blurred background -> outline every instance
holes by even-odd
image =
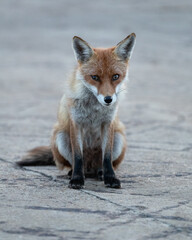
[[[79,36],[95,47],[111,47],[133,32],[137,34],[137,43],[130,64],[130,80],[129,89],[120,109],[121,118],[127,126],[127,134],[129,138],[130,146],[139,144],[149,142],[149,144],[170,142],[180,144],[191,134],[192,109],[191,105],[192,101],[192,70],[191,66],[192,56],[192,2],[188,0],[181,1],[177,0],[149,0],[145,1],[135,0],[121,0],[117,1],[103,0],[92,1],[86,0],[59,0],[55,1],[49,0],[1,0],[0,7],[0,130],[2,134],[1,143],[3,147],[1,154],[16,159],[31,147],[41,144],[48,144],[52,127],[56,119],[57,107],[62,94],[65,90],[64,82],[76,64],[71,46],[71,40],[74,35]],[[182,124],[187,124],[187,130],[181,131]],[[138,134],[148,130],[147,134]],[[176,150],[179,147],[174,145]]]
[[[0,184],[0,239],[58,239],[122,239],[147,240],[152,239],[175,240],[180,239],[191,240],[192,204],[191,184],[192,180],[192,103],[192,0],[95,0],[0,0]],[[76,192],[68,188],[68,179],[54,167],[25,168],[24,171],[13,168],[12,163],[21,159],[26,151],[36,146],[49,145],[52,128],[56,120],[58,104],[65,89],[64,83],[76,64],[71,45],[71,41],[74,35],[80,36],[94,47],[112,47],[133,32],[137,34],[137,42],[130,64],[130,80],[127,93],[119,108],[120,117],[126,126],[128,145],[125,159],[117,172],[123,186],[120,190],[107,189],[102,182],[86,179],[85,189]]]

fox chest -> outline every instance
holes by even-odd
[[[113,108],[107,107],[102,106],[100,103],[96,102],[90,102],[89,104],[84,102],[76,102],[75,106],[71,109],[71,116],[74,122],[80,127],[85,146],[92,148],[97,146],[101,144],[101,129],[104,124],[108,124],[113,120],[115,111]]]
[[[93,101],[76,101],[74,105],[71,109],[71,115],[74,122],[84,129],[89,128],[98,128],[102,126],[102,124],[109,123],[113,120],[114,116],[115,110],[113,107],[113,106],[108,107],[108,106],[105,107],[100,104],[97,100],[95,101],[91,100]]]

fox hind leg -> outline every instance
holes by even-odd
[[[52,150],[56,164],[57,165],[59,169],[63,169],[66,167],[71,169],[72,167],[72,160],[71,145],[69,135],[67,132],[61,131],[60,132],[56,132],[53,136],[52,145]]]
[[[112,153],[113,158],[112,160],[113,168],[116,169],[123,160],[125,154],[126,146],[126,140],[125,135],[121,132],[117,132],[117,130],[114,134],[113,147],[113,155]]]

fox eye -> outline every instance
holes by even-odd
[[[119,79],[120,74],[119,76],[119,74],[114,74],[112,77],[113,82],[114,81],[118,79]]]
[[[100,79],[98,75],[91,75],[91,78],[95,81],[100,81]]]

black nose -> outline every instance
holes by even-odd
[[[112,97],[110,96],[106,96],[104,99],[105,102],[108,103],[108,104],[112,102]]]

